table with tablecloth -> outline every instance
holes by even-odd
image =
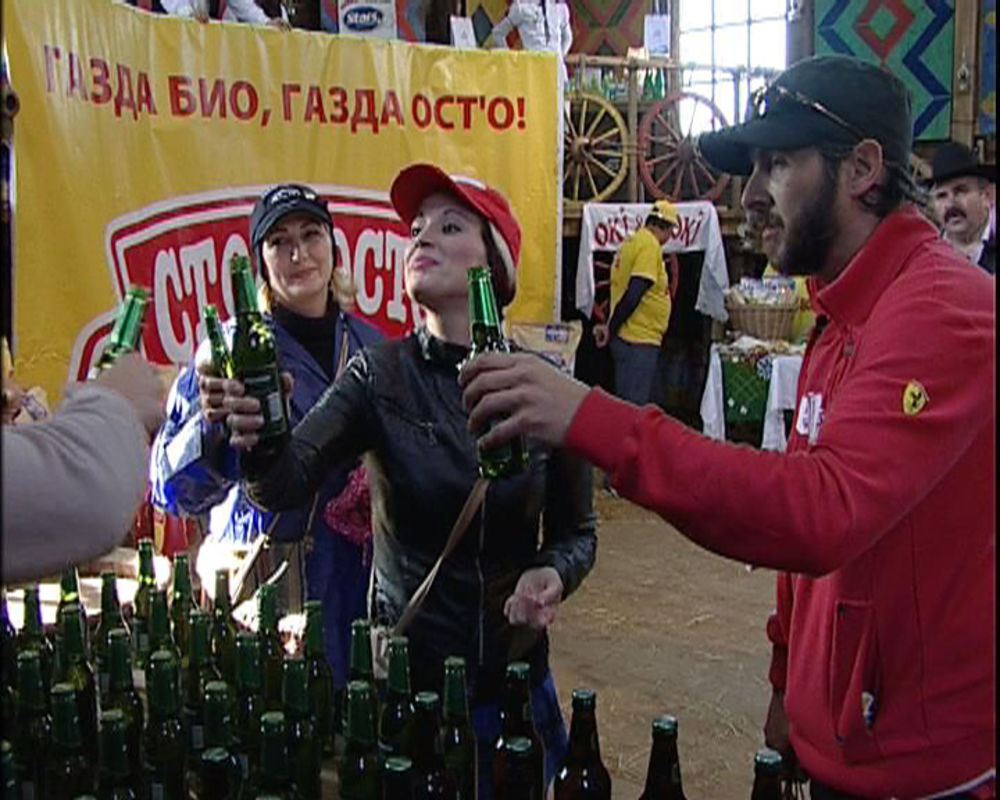
[[[766,364],[759,357],[757,361],[766,375],[761,376],[762,383],[766,380],[766,398],[763,409],[761,449],[783,451],[786,445],[785,422],[785,411],[795,411],[797,386],[803,358],[799,352],[769,352],[764,355]],[[731,358],[734,351],[715,342],[711,349],[708,373],[701,405],[701,416],[705,435],[718,440],[726,439],[726,419],[740,416],[741,411],[748,416],[746,407],[741,408],[737,405],[746,401],[735,390],[726,391],[723,373],[723,358]]]

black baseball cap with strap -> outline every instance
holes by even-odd
[[[812,147],[851,147],[863,139],[873,139],[881,144],[885,161],[907,172],[912,141],[913,126],[909,93],[902,81],[886,69],[855,58],[839,55],[823,55],[802,60],[784,71],[770,85],[754,94],[752,118],[745,123],[699,136],[698,147],[705,159],[716,169],[736,175],[750,175],[753,167],[753,152],[758,149],[784,151]]]

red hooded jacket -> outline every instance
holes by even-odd
[[[785,455],[707,440],[654,408],[634,408],[597,390],[590,392],[571,422],[566,445],[611,473],[614,487],[624,496],[659,513],[693,541],[723,556],[778,570],[778,607],[767,628],[774,647],[770,681],[784,691],[791,741],[806,771],[828,785],[859,796],[914,798],[981,781],[995,769],[995,387],[995,282],[937,238],[936,230],[914,210],[900,210],[883,220],[838,278],[824,287],[812,286],[818,324],[805,355],[798,388],[799,408]]]

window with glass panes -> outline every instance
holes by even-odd
[[[751,94],[766,82],[767,77],[786,67],[786,0],[679,0],[679,62],[691,66],[682,71],[682,90],[710,99],[730,124],[744,120]],[[706,106],[685,100],[680,109],[682,123],[694,134],[722,127]]]

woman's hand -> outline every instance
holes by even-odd
[[[226,412],[226,423],[231,432],[230,445],[239,450],[250,450],[259,440],[258,432],[264,425],[264,418],[261,413],[260,404],[256,398],[246,395],[244,384],[236,379],[207,379],[221,381],[223,393],[222,405]],[[290,395],[295,381],[290,373],[282,372],[280,376],[286,398]]]
[[[514,592],[505,602],[504,612],[509,622],[514,625],[526,625],[537,630],[545,629],[554,621],[563,593],[563,584],[558,572],[554,568],[546,566],[526,570],[520,577]]]

